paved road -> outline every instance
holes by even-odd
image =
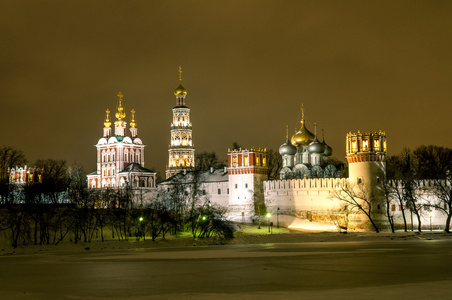
[[[174,299],[274,299],[278,298],[305,299],[387,299],[388,297],[402,299],[452,299],[452,241],[413,241],[277,244],[209,247],[163,250],[123,250],[104,252],[87,251],[81,254],[21,255],[0,257],[0,299],[144,299],[151,298]]]

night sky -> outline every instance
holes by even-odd
[[[139,136],[146,145],[146,167],[163,171],[167,163],[172,109],[176,102],[173,92],[179,84],[178,65],[183,67],[183,86],[189,91],[185,102],[191,109],[195,151],[215,151],[223,159],[234,141],[244,146],[277,149],[285,140],[286,123],[292,133],[299,127],[300,107],[304,103],[308,129],[314,132],[314,121],[325,130],[325,140],[334,150],[333,156],[343,159],[345,152],[345,136],[347,132],[385,130],[387,135],[389,154],[398,154],[403,148],[431,144],[452,147],[451,129],[452,91],[452,1],[127,1],[10,1],[0,0],[0,29],[1,35],[0,78],[3,143],[23,150],[31,163],[39,158],[67,159],[68,164],[81,163],[89,173],[96,169],[96,151],[94,146],[101,137],[105,110],[115,111],[118,91],[124,92],[124,103],[129,123],[131,108],[135,109]]]

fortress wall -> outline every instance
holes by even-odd
[[[339,209],[339,204],[337,200],[333,199],[334,190],[344,184],[349,180],[346,178],[316,178],[314,179],[296,179],[268,181],[264,181],[264,193],[267,209],[271,212],[275,211],[279,208],[281,214],[285,214],[295,216],[302,218],[307,218],[311,219],[317,215],[323,219],[325,214],[329,214],[333,211]]]

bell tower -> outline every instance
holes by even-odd
[[[182,86],[182,69],[180,65],[179,70],[179,79],[180,83],[174,94],[176,97],[176,106],[172,108],[173,116],[171,127],[171,139],[168,151],[169,153],[169,159],[166,171],[166,177],[167,179],[172,176],[183,170],[192,170],[195,166],[195,159],[194,155],[195,151],[192,136],[192,126],[190,118],[190,109],[185,104],[185,99],[188,91]]]

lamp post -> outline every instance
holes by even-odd
[[[280,208],[278,206],[277,211],[277,229],[279,229],[279,212]]]
[[[266,218],[267,216],[268,228],[268,232],[270,232],[270,220],[271,214],[269,213],[267,213]]]
[[[429,211],[430,223],[430,231],[432,231],[432,217],[433,211],[431,210]]]
[[[145,234],[143,232],[143,217],[139,217],[139,232],[138,236],[139,240],[143,235],[144,237],[144,241],[145,239]]]

